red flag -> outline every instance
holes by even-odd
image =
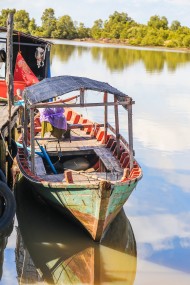
[[[14,73],[14,80],[17,81],[23,81],[25,82],[27,86],[33,85],[35,83],[39,82],[38,78],[35,75],[27,64],[20,52],[18,52],[16,60],[15,68]]]

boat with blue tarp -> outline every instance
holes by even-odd
[[[100,241],[105,231],[124,205],[142,177],[142,169],[134,157],[132,119],[132,106],[135,102],[129,96],[107,83],[84,77],[64,75],[45,79],[23,90],[23,98],[25,103],[23,129],[23,133],[20,137],[17,158],[18,164],[22,174],[33,186],[33,191],[35,191],[48,202],[66,215],[70,216],[84,227],[95,241]],[[103,108],[103,122],[99,123],[84,117],[79,111],[85,108]],[[126,112],[126,124],[128,128],[128,141],[120,134],[119,125],[119,106],[123,107]],[[108,110],[111,106],[114,110],[115,126],[113,127],[108,120]],[[85,96],[87,91],[90,98],[90,103]],[[73,103],[73,98],[77,98],[77,101]],[[99,102],[96,98],[102,98]],[[41,151],[42,155],[37,154]]]

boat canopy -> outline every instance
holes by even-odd
[[[104,82],[94,80],[89,78],[84,77],[70,76],[67,75],[63,76],[58,76],[44,79],[38,83],[26,88],[23,93],[24,101],[25,99],[26,104],[31,105],[37,103],[43,102],[48,100],[65,94],[74,91],[83,89],[86,90],[92,90],[102,92],[106,92],[112,94],[116,96],[118,101],[125,101],[129,96],[123,93],[117,89]]]

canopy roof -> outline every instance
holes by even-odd
[[[58,76],[44,79],[38,83],[26,88],[23,93],[25,102],[28,104],[33,104],[42,102],[65,94],[74,91],[79,90],[82,88],[85,90],[92,90],[102,92],[106,92],[117,96],[118,101],[123,101],[127,98],[129,98],[129,96],[123,93],[117,89],[104,82],[98,81],[84,77],[70,76],[67,75],[63,76]]]
[[[53,43],[51,42],[38,37],[33,36],[29,34],[15,30],[13,30],[13,45],[19,42],[22,43],[28,42],[44,45],[42,44],[46,44],[53,45]],[[6,38],[7,36],[7,27],[4,27],[0,26],[0,35],[2,38]],[[3,35],[4,33],[4,37]]]

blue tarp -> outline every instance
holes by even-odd
[[[41,102],[46,101],[55,97],[63,95],[69,93],[73,91],[79,90],[82,88],[85,90],[92,90],[102,92],[106,92],[110,94],[116,95],[119,101],[123,101],[128,95],[125,94],[107,83],[99,81],[84,77],[70,76],[64,75],[66,76],[58,76],[44,79],[38,83],[26,88],[23,93],[25,102],[28,104],[32,104]]]

